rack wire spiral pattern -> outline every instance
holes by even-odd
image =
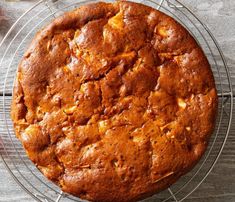
[[[97,1],[95,0],[40,0],[19,18],[6,35],[0,45],[0,73],[4,79],[0,81],[0,151],[1,157],[8,171],[20,186],[37,201],[48,202],[71,201],[83,201],[73,196],[64,193],[54,184],[48,181],[37,169],[27,157],[22,146],[15,136],[10,118],[10,106],[12,94],[13,83],[18,64],[32,38],[39,29],[50,21],[64,12],[85,4]],[[146,202],[155,201],[160,201],[164,202],[169,201],[182,201],[190,195],[204,180],[207,177],[217,161],[221,153],[227,139],[232,119],[233,97],[230,75],[224,56],[215,38],[205,24],[189,9],[177,0],[158,0],[157,2],[153,0],[135,0],[135,2],[140,2],[150,6],[170,15],[187,28],[189,32],[193,35],[206,54],[212,69],[215,78],[219,99],[219,106],[217,122],[214,133],[210,141],[209,146],[205,154],[201,160],[193,170],[183,177],[168,189],[145,200]],[[106,0],[111,3],[114,0]]]

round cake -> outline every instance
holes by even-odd
[[[199,160],[205,151],[215,124],[217,105],[217,94],[212,72],[204,53],[186,29],[166,14],[144,5],[123,1],[112,3],[96,3],[82,6],[57,18],[47,26],[38,32],[25,54],[19,66],[15,83],[11,109],[11,113],[16,135],[22,143],[29,157],[42,173],[49,179],[60,186],[62,190],[86,200],[107,202],[121,201],[135,201],[152,195],[168,187],[192,168]]]

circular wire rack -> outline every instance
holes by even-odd
[[[28,158],[21,144],[15,136],[12,123],[10,117],[10,107],[12,96],[12,90],[18,64],[23,54],[33,37],[40,28],[47,24],[54,18],[62,14],[67,11],[88,3],[95,2],[97,0],[40,0],[20,17],[10,29],[0,44],[0,126],[0,152],[2,160],[10,174],[21,187],[37,201],[47,202],[70,201],[82,201],[81,199],[62,192],[58,186],[47,180]],[[137,2],[150,6],[163,12],[171,16],[186,28],[196,40],[203,50],[207,57],[213,71],[219,98],[219,107],[215,129],[206,152],[194,169],[184,176],[169,188],[143,201],[160,201],[164,202],[169,201],[182,201],[188,197],[192,192],[196,190],[212,170],[220,155],[227,139],[232,119],[233,98],[232,87],[229,70],[222,52],[216,40],[211,32],[205,24],[187,7],[177,0],[134,0]],[[106,2],[111,2],[114,0],[109,0]]]

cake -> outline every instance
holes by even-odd
[[[167,188],[194,167],[205,151],[214,128],[216,117],[218,101],[213,75],[206,57],[200,47],[186,29],[172,18],[161,12],[141,4],[124,1],[119,1],[112,3],[106,3],[102,2],[84,5],[57,18],[37,33],[23,57],[19,65],[14,86],[11,113],[16,136],[21,142],[28,156],[41,172],[50,180],[57,184],[65,192],[86,200],[107,202],[116,201],[134,201],[148,197]]]

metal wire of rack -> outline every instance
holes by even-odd
[[[54,184],[48,181],[37,169],[27,157],[21,145],[15,136],[10,118],[10,106],[13,84],[18,64],[27,46],[39,28],[46,24],[51,20],[66,11],[87,3],[95,2],[97,0],[40,0],[19,18],[10,29],[0,44],[0,54],[2,57],[0,61],[0,75],[4,75],[0,82],[0,154],[6,168],[18,184],[37,201],[49,202],[70,201],[81,201],[80,199],[64,193]],[[158,3],[153,0],[135,0],[135,2],[140,2],[160,10],[174,18],[184,26],[194,37],[206,54],[214,75],[219,98],[219,106],[217,122],[214,133],[211,138],[208,148],[204,156],[193,170],[183,177],[168,189],[143,201],[182,201],[198,188],[198,187],[210,173],[217,161],[222,151],[229,133],[232,119],[233,101],[232,85],[229,70],[222,52],[215,38],[206,25],[187,7],[177,0],[159,0]],[[109,3],[114,0],[108,0]]]

